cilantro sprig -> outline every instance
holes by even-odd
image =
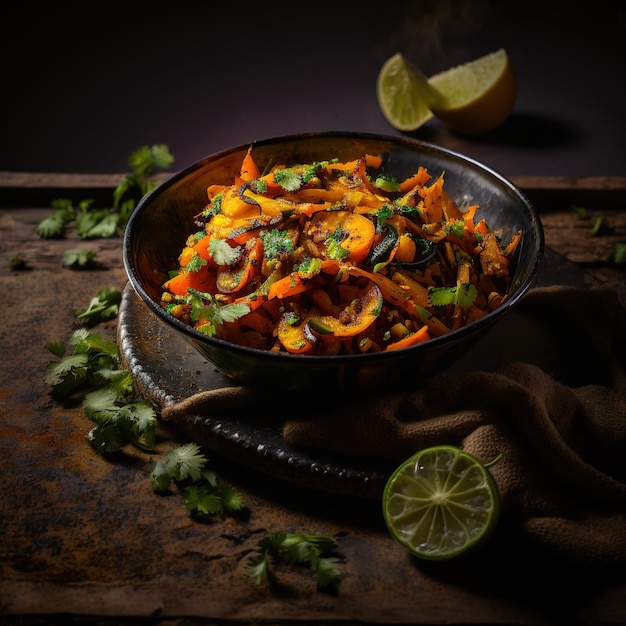
[[[174,160],[166,145],[141,146],[129,156],[128,163],[132,172],[124,177],[113,192],[112,205],[108,207],[94,207],[94,199],[83,199],[75,207],[70,199],[59,198],[52,201],[53,212],[36,226],[36,232],[40,238],[51,239],[64,237],[67,228],[73,225],[77,234],[84,239],[109,238],[122,233],[132,212],[142,197],[157,186],[158,182],[153,179],[158,170],[166,170],[173,164]]]
[[[277,559],[288,563],[307,564],[315,577],[318,588],[326,588],[337,584],[340,577],[340,572],[337,565],[341,559],[329,553],[338,545],[334,538],[326,536],[301,533],[268,533],[258,542],[259,554],[251,557],[246,567],[246,571],[256,585],[271,584],[276,584],[278,580],[272,561]]]
[[[241,510],[243,502],[243,497],[238,491],[227,485],[219,484],[215,474],[206,467],[208,460],[198,444],[194,442],[189,442],[169,451],[157,462],[150,476],[153,491],[160,493],[167,491],[173,481],[180,489],[183,496],[186,508],[196,517],[203,517],[220,513],[228,513]]]
[[[114,287],[107,287],[99,290],[91,300],[87,308],[83,311],[74,311],[75,316],[85,322],[87,325],[92,326],[102,322],[116,317],[119,311],[119,306],[121,302],[121,292]]]
[[[96,425],[88,434],[88,440],[97,451],[104,453],[116,452],[129,443],[147,451],[153,448],[156,435],[156,415],[151,405],[144,402],[130,402],[133,394],[133,380],[129,371],[120,367],[120,359],[116,342],[103,340],[100,334],[80,328],[71,335],[69,345],[73,347],[73,352],[69,354],[63,342],[50,342],[45,347],[59,359],[47,364],[45,382],[51,386],[52,397],[61,403],[73,399],[80,403],[86,414]]]
[[[191,319],[195,322],[204,322],[198,325],[198,330],[208,335],[213,336],[217,333],[217,327],[224,323],[232,322],[249,313],[251,308],[245,303],[229,303],[225,304],[220,302],[218,298],[209,293],[190,288],[189,287],[187,296],[176,296],[175,300],[177,303],[191,306]]]
[[[451,287],[430,287],[428,290],[430,301],[433,306],[459,305],[466,308],[473,306],[478,294],[476,286],[471,283],[462,283]]]

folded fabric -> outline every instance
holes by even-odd
[[[601,566],[625,566],[626,555],[626,310],[614,291],[598,288],[589,290],[561,286],[532,289],[515,310],[533,321],[537,342],[546,342],[546,351],[527,351],[522,340],[516,348],[513,336],[492,366],[486,357],[477,368],[468,363],[414,382],[407,378],[407,390],[343,400],[322,413],[310,411],[286,420],[282,430],[285,441],[292,446],[321,449],[341,454],[382,458],[401,462],[423,447],[441,444],[457,445],[486,463],[502,455],[490,468],[500,492],[503,512],[527,536],[564,560]],[[162,418],[176,421],[176,414],[237,411],[250,399],[250,389],[232,388],[195,396],[163,410]]]

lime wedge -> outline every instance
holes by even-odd
[[[497,524],[500,507],[499,492],[491,474],[477,458],[454,446],[440,445],[421,450],[397,467],[386,484],[383,495],[383,515],[390,534],[413,555],[428,560],[445,560],[458,556],[483,542],[491,533]]]
[[[427,81],[441,95],[440,99],[431,106],[433,114],[450,128],[466,134],[478,134],[493,130],[502,124],[510,115],[514,107],[517,90],[516,78],[508,54],[503,48],[497,51],[432,76]]]
[[[435,102],[436,93],[429,84],[427,78],[400,53],[396,53],[387,60],[380,69],[377,79],[377,95],[379,106],[388,122],[395,128],[402,131],[411,131],[415,130],[434,117],[430,107]]]

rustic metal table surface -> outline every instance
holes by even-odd
[[[62,406],[52,400],[44,376],[45,364],[53,358],[44,345],[53,340],[65,341],[80,324],[73,312],[85,308],[98,289],[112,285],[122,291],[127,283],[119,237],[84,242],[71,232],[65,239],[45,240],[36,236],[36,225],[50,213],[50,200],[57,197],[80,198],[109,193],[120,177],[0,174],[0,284],[5,302],[0,330],[0,466],[4,485],[0,502],[0,624],[145,624],[150,626],[212,624],[550,624],[626,624],[626,572],[595,573],[593,577],[550,560],[520,540],[503,524],[482,551],[453,563],[418,563],[387,535],[378,503],[313,491],[253,471],[216,455],[209,462],[220,478],[242,491],[246,513],[201,523],[192,519],[179,496],[159,497],[151,489],[149,475],[155,455],[127,449],[109,459],[96,454],[84,438],[92,426],[81,408]],[[619,291],[626,302],[625,269],[606,260],[613,243],[626,241],[626,179],[560,179],[520,178],[513,181],[526,191],[541,214],[551,266],[560,281],[591,285],[600,282]],[[282,594],[252,584],[244,569],[262,534],[269,531],[299,531],[340,537],[342,579],[335,594],[319,592],[307,570],[292,569]],[[99,269],[74,272],[62,266],[62,251],[81,247],[95,250]],[[96,327],[105,338],[116,338],[116,319]],[[605,217],[608,228],[602,235],[590,236],[595,217]],[[179,437],[162,427],[159,447]],[[26,269],[16,271],[10,263],[16,256],[26,261]],[[586,207],[589,219],[580,219],[571,205]]]

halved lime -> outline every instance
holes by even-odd
[[[377,97],[380,108],[388,122],[398,130],[407,131],[414,131],[433,117],[430,107],[435,102],[437,95],[434,89],[430,86],[426,77],[399,52],[387,59],[380,70],[377,79]]]
[[[432,76],[427,81],[442,97],[431,106],[434,115],[452,129],[468,134],[478,134],[488,132],[500,126],[510,115],[515,105],[517,89],[516,77],[508,55],[504,48]]]
[[[454,446],[440,445],[421,450],[405,461],[393,472],[386,484],[383,495],[383,513],[386,524],[392,536],[416,556],[428,560],[443,560],[455,557],[482,543],[491,533],[495,527],[499,516],[500,502],[498,489],[489,471],[476,457]]]

